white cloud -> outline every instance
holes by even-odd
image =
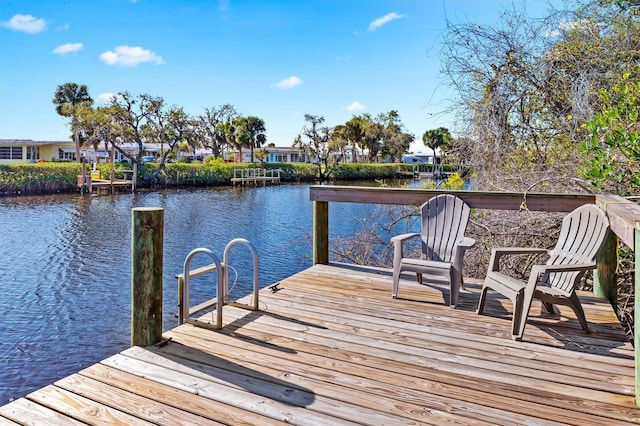
[[[379,28],[393,20],[404,18],[407,16],[405,15],[400,15],[394,12],[386,15],[371,22],[369,26],[369,31],[374,31]]]
[[[26,15],[16,14],[8,21],[2,23],[2,27],[3,26],[12,30],[33,34],[41,32],[46,30],[46,23],[44,19],[38,19],[31,15]]]
[[[99,57],[102,61],[109,65],[115,65],[127,67],[131,67],[146,62],[153,62],[156,64],[164,64],[164,59],[153,52],[149,50],[143,49],[141,47],[121,46],[117,46],[114,51],[107,51],[102,53]]]
[[[97,96],[97,100],[100,102],[106,103],[110,103],[112,99],[113,98],[117,98],[117,94],[113,93],[103,93]]]
[[[302,80],[299,77],[295,76],[291,76],[287,78],[286,78],[275,84],[273,86],[280,89],[288,89],[293,88],[302,84]]]
[[[78,51],[83,49],[83,44],[81,43],[68,43],[56,47],[52,52],[52,53],[64,55],[65,54],[78,52]]]
[[[366,107],[358,102],[354,101],[349,105],[344,107],[344,109],[350,112],[366,109],[364,108]]]

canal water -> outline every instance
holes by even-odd
[[[201,247],[209,248],[221,258],[226,244],[234,238],[245,238],[254,246],[260,257],[260,284],[263,288],[312,265],[312,203],[309,199],[309,185],[281,185],[267,187],[194,189],[95,196],[65,195],[0,198],[0,396],[1,405],[78,371],[128,347],[130,338],[131,272],[131,209],[138,207],[161,207],[165,209],[163,285],[163,328],[176,327],[177,297],[176,274],[181,273],[185,257],[191,250]],[[330,207],[330,236],[348,237],[361,230],[362,222],[376,217],[378,206],[334,202]],[[251,255],[244,247],[233,248],[230,264],[239,272],[231,275],[233,299],[250,293],[252,285]],[[191,305],[215,296],[213,278],[192,281]],[[197,257],[191,267],[199,266]]]

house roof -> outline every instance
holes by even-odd
[[[60,145],[73,144],[73,141],[36,141],[29,139],[0,139],[0,145],[31,146],[54,145]]]

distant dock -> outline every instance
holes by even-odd
[[[234,174],[231,181],[234,186],[237,184],[243,185],[252,184],[256,185],[259,183],[266,185],[267,183],[276,184],[280,184],[280,169],[273,169],[267,170],[263,168],[239,168],[234,170]]]
[[[137,168],[134,163],[134,170],[120,170],[112,169],[110,174],[109,179],[102,179],[99,172],[85,172],[84,167],[81,175],[78,175],[78,180],[77,185],[82,193],[94,193],[92,192],[103,193],[107,192],[112,193],[117,191],[130,188],[131,192],[135,191],[137,180]],[[121,177],[116,175],[123,175]]]

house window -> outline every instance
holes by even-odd
[[[275,162],[278,163],[285,162],[287,161],[287,157],[286,153],[275,153]]]
[[[22,147],[0,147],[0,159],[6,159],[21,160],[22,158]]]
[[[40,158],[39,153],[39,147],[27,147],[27,159],[30,160],[36,160]]]
[[[64,149],[59,149],[58,158],[58,159],[62,160],[75,161],[75,149],[66,148]]]
[[[290,161],[293,162],[300,162],[300,157],[298,152],[292,152],[290,155]]]

